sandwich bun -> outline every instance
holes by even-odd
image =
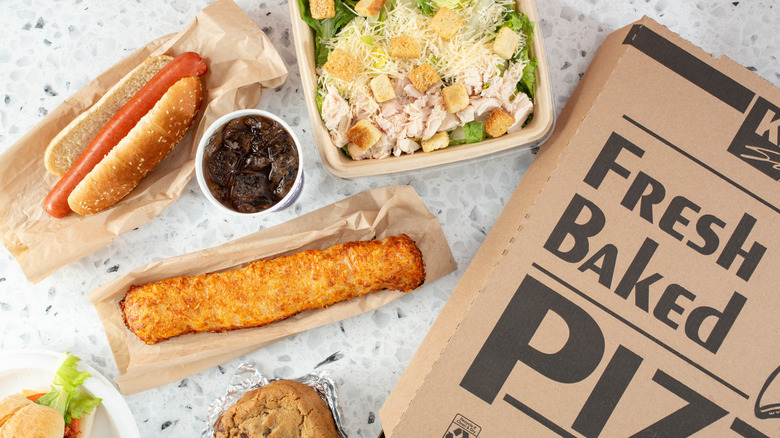
[[[21,394],[15,394],[0,400],[0,438],[63,438],[65,426],[63,416],[54,409],[34,403]]]

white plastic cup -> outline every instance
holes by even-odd
[[[212,123],[201,138],[196,153],[196,177],[202,192],[213,205],[222,211],[245,216],[261,216],[284,209],[293,203],[299,195],[302,189],[304,177],[303,170],[303,157],[301,145],[295,133],[287,123],[276,115],[261,109],[245,109],[231,112],[221,117]],[[284,198],[267,209],[251,213],[240,212],[230,208],[216,199],[207,185],[204,173],[204,157],[206,145],[213,134],[224,125],[234,119],[250,115],[262,116],[277,122],[289,133],[293,140],[298,154],[298,169],[293,186]]]

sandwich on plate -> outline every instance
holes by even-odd
[[[90,438],[94,416],[98,406],[102,400],[80,389],[81,384],[92,375],[87,372],[77,370],[79,358],[66,352],[53,379],[49,392],[26,389],[0,400],[0,438]]]

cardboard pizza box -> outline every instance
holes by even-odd
[[[534,437],[713,436],[780,437],[780,146],[780,90],[730,59],[713,57],[647,17],[608,36],[557,121],[556,130],[541,149],[379,414],[386,437]]]

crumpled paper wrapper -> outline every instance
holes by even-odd
[[[246,393],[252,390],[266,386],[272,381],[277,380],[266,376],[253,364],[243,363],[238,366],[229,383],[224,396],[218,398],[209,406],[207,418],[207,427],[201,432],[201,438],[213,438],[215,434],[214,426],[222,415]],[[291,379],[307,385],[315,389],[330,409],[339,433],[342,438],[347,438],[343,422],[337,386],[327,372],[313,372],[298,378]]]
[[[260,101],[263,89],[280,86],[287,77],[287,70],[280,56],[267,37],[232,0],[219,0],[201,11],[187,27],[177,34],[166,36],[151,42],[116,64],[63,102],[0,157],[0,240],[17,261],[28,280],[38,282],[62,267],[89,254],[113,241],[117,236],[140,226],[152,219],[179,197],[193,174],[197,144],[206,128],[219,117],[233,110],[256,107]],[[43,202],[58,178],[48,173],[43,164],[44,152],[51,139],[74,118],[93,104],[115,83],[147,57],[162,54],[177,55],[187,51],[195,51],[205,59],[209,69],[203,79],[205,89],[204,102],[192,128],[173,152],[124,199],[114,206],[98,214],[83,216],[72,213],[61,219],[52,218],[44,211]]]
[[[119,305],[129,287],[172,277],[193,275],[239,268],[259,259],[272,258],[311,249],[323,249],[338,243],[359,240],[369,240],[404,233],[411,237],[421,250],[426,268],[425,285],[455,270],[456,265],[440,224],[411,186],[392,186],[363,192],[289,221],[213,248],[146,264],[89,293],[104,328],[120,373],[115,380],[124,394],[131,394],[175,381],[241,356],[297,333],[373,310],[403,296],[402,292],[387,290],[373,293],[335,304],[327,308],[306,311],[292,317],[260,327],[220,333],[204,333],[184,335],[152,345],[145,344],[126,328]]]

